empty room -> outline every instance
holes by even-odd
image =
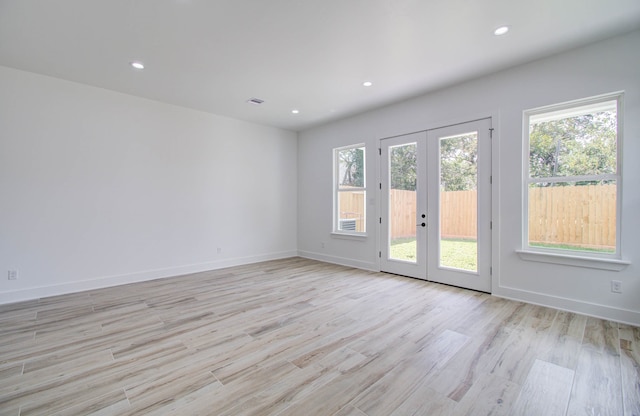
[[[0,0],[0,415],[313,415],[358,416],[443,415],[640,415],[640,3],[636,0],[491,1],[443,0],[135,0]]]

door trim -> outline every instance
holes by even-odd
[[[460,118],[450,119],[437,124],[432,124],[422,129],[408,133],[392,134],[388,136],[378,138],[379,155],[381,155],[384,140],[405,136],[417,133],[425,133],[434,130],[488,120],[491,135],[489,148],[490,162],[488,168],[491,179],[489,190],[491,194],[489,198],[490,204],[488,211],[492,227],[489,237],[490,245],[489,266],[490,274],[488,283],[482,287],[474,287],[469,289],[492,293],[499,285],[499,261],[500,257],[499,250],[500,245],[499,196],[499,147],[493,143],[498,143],[499,131],[496,127],[499,123],[500,117],[499,112],[491,112],[487,113],[477,113],[460,121]],[[376,230],[376,246],[378,253],[382,254],[382,230],[379,225]],[[381,219],[383,215],[382,204],[382,193],[378,193],[377,214]],[[378,182],[382,185],[382,163],[381,158],[376,166]],[[378,255],[378,270],[383,271],[382,260]],[[438,282],[426,276],[421,279]],[[457,285],[453,282],[443,282],[446,284]],[[475,272],[466,272],[472,274]]]

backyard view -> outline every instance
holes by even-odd
[[[529,246],[581,251],[615,252],[617,219],[617,100],[610,100],[570,108],[531,115],[529,119],[528,237]]]
[[[440,248],[442,264],[448,267],[456,268],[466,270],[477,270],[477,244],[475,240],[449,239],[442,239]],[[410,261],[415,261],[416,246],[416,242],[415,238],[398,238],[391,241],[391,256],[396,259]]]
[[[589,252],[612,253],[616,251],[617,229],[617,101],[611,100],[576,107],[529,115],[529,176],[525,179],[527,187],[525,219],[528,232],[525,238],[529,246],[545,248]],[[440,159],[440,194],[439,247],[429,247],[428,250],[439,250],[439,266],[473,271],[477,269],[477,135],[472,133],[440,139],[439,145]],[[389,258],[397,260],[415,262],[417,257],[416,232],[418,215],[416,191],[418,180],[416,169],[416,143],[408,143],[389,148]],[[353,168],[353,176],[347,177],[346,170],[341,171],[344,184],[353,186],[340,195],[341,218],[364,218],[365,195],[362,189],[354,191],[359,185],[362,156],[352,150],[344,156],[344,164]]]
[[[440,180],[440,231],[439,266],[473,271],[477,271],[477,132],[441,138],[439,142]],[[418,181],[416,169],[417,146],[414,142],[390,148],[390,181],[389,204],[390,245],[389,250],[391,259],[413,262],[417,262],[416,223],[417,216],[416,207],[417,202],[416,189]]]
[[[353,146],[346,148],[339,149],[335,152],[336,162],[336,198],[338,208],[335,229],[339,231],[358,232],[366,232],[365,209],[366,190],[365,185],[365,148],[361,146]]]

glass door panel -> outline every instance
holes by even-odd
[[[428,280],[489,292],[491,288],[491,144],[489,134],[491,123],[490,119],[476,121],[427,131],[427,146],[428,218],[429,222],[428,243],[432,250],[428,250],[427,271]]]
[[[426,132],[390,138],[381,140],[381,215],[380,219],[381,233],[380,261],[382,271],[425,279],[426,273],[426,259],[427,255],[426,242],[427,229],[426,222]]]
[[[477,238],[477,198],[478,186],[477,163],[478,159],[477,132],[470,132],[459,135],[439,138],[440,187],[440,211],[439,260],[439,266],[443,267],[477,272],[478,253]]]
[[[390,179],[389,188],[389,259],[406,261],[415,263],[417,259],[416,228],[416,212],[417,202],[416,189],[417,181],[416,174],[417,166],[416,162],[417,142],[389,147],[389,175]]]

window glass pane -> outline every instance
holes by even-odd
[[[477,132],[473,132],[462,135],[444,138],[440,140],[440,255],[439,262],[440,266],[472,271],[477,271]]]
[[[612,174],[616,174],[617,158],[617,121],[616,100],[591,106],[579,107],[580,111],[573,109],[552,112],[530,117],[529,132],[529,166],[531,178]]]
[[[362,190],[358,190],[356,191],[341,191],[337,193],[338,197],[338,206],[339,208],[338,223],[337,227],[338,231],[365,232],[365,206],[366,192]]]
[[[390,219],[389,228],[389,255],[391,259],[413,262],[417,262],[416,223],[416,206],[417,202],[416,191],[417,180],[416,171],[417,167],[416,160],[417,142],[403,145],[391,147],[389,151],[390,160],[389,167],[390,186],[389,195],[389,215]]]
[[[335,177],[334,181],[335,185],[334,214],[334,231],[349,233],[362,233],[366,232],[366,208],[365,203],[366,199],[365,158],[365,147],[361,145],[353,145],[355,146],[344,148],[334,149],[335,165]]]
[[[617,190],[615,181],[601,181],[588,184],[574,182],[547,184],[543,182],[531,184],[528,191],[529,211],[529,246],[569,250],[606,253],[614,253],[616,249],[616,208]]]
[[[365,187],[364,158],[364,147],[343,149],[337,151],[338,165],[338,179],[339,188],[342,189],[352,187]]]

